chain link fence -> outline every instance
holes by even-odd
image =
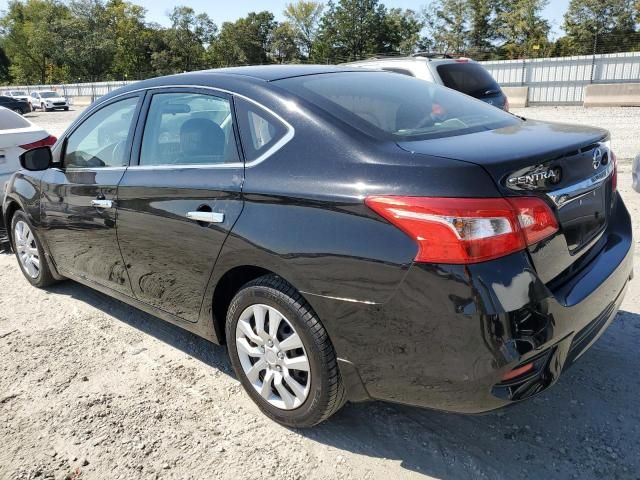
[[[633,83],[640,82],[640,52],[621,53],[550,58],[493,61],[481,62],[489,71],[499,84],[506,87],[529,86],[529,104],[581,104],[584,99],[584,89],[587,84]]]

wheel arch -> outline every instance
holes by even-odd
[[[295,288],[298,288],[286,278],[271,269],[260,266],[247,264],[234,266],[221,275],[219,279],[215,284],[211,298],[211,317],[213,321],[214,334],[220,344],[226,344],[225,326],[226,324],[226,315],[230,304],[233,298],[242,287],[248,283],[260,277],[267,275],[276,275],[284,280]]]

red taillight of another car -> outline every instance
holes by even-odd
[[[558,223],[552,211],[544,201],[536,197],[502,198],[449,198],[393,196],[372,196],[365,199],[366,205],[415,240],[419,248],[415,261],[429,263],[468,264],[495,259],[524,249],[554,234],[558,229]]]
[[[41,140],[27,144],[21,145],[19,147],[25,150],[30,150],[36,148],[48,146],[52,146],[56,143],[57,139],[55,136],[50,135],[45,138]]]

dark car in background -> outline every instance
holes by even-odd
[[[31,112],[31,106],[27,100],[19,99],[8,96],[0,96],[0,107],[4,107],[22,115]]]
[[[31,284],[40,288],[69,277],[219,344],[226,343],[237,378],[264,413],[286,426],[308,427],[328,418],[348,400],[378,399],[464,413],[478,413],[505,406],[544,391],[591,346],[615,317],[632,274],[632,238],[630,217],[617,190],[616,162],[606,130],[525,120],[439,85],[388,72],[324,66],[275,66],[221,69],[153,79],[127,86],[99,99],[74,122],[52,148],[33,149],[20,157],[24,168],[10,180],[3,209],[20,268]]]
[[[373,68],[402,74],[445,86],[466,94],[508,112],[509,108],[508,99],[499,85],[482,65],[468,58],[462,57],[456,57],[446,54],[422,52],[408,57],[382,57],[344,64],[351,67]],[[440,110],[444,107],[438,104],[435,111]]]

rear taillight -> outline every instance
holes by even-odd
[[[613,161],[612,183],[612,191],[614,194],[617,190],[618,175],[617,166],[617,158],[615,154],[611,149],[610,151],[610,155],[612,163]]]
[[[417,242],[419,250],[415,260],[419,262],[462,264],[482,262],[507,255],[523,249],[555,233],[559,229],[553,213],[543,200],[533,197],[525,197],[509,199],[501,198],[454,198],[375,196],[365,198],[366,205],[403,231]]]
[[[47,146],[53,146],[58,139],[54,136],[50,135],[45,138],[41,140],[27,144],[18,146],[25,150],[30,150],[36,148]]]

